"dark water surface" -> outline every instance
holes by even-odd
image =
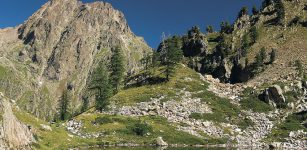
[[[150,147],[128,147],[130,148],[124,147],[106,147],[102,148],[93,148],[89,150],[233,150],[230,148],[217,148],[209,147],[211,148],[201,147],[202,148],[190,147],[174,148],[166,148]]]

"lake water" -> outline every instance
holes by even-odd
[[[122,147],[106,147],[102,148],[94,148],[90,150],[231,150],[231,148],[210,148],[200,147],[202,148],[191,147],[175,148],[166,148],[150,147],[128,147],[130,148]]]

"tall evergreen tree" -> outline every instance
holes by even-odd
[[[277,0],[276,5],[275,3],[275,8],[277,11],[277,16],[276,20],[277,18],[277,23],[280,25],[284,25],[285,19],[285,7],[282,1],[281,0]]]
[[[247,50],[250,46],[250,41],[248,35],[249,34],[245,34],[242,38],[242,49]],[[246,50],[246,52],[247,52],[247,51]],[[244,56],[245,56],[245,55],[244,54]]]
[[[263,9],[272,4],[273,4],[273,0],[264,0],[262,3],[262,9]]]
[[[217,52],[218,55],[222,57],[223,60],[225,58],[232,53],[231,49],[229,45],[226,41],[226,34],[222,33],[221,33],[219,37],[219,39],[220,39],[218,44],[216,48]]]
[[[270,63],[272,64],[276,59],[276,49],[272,49],[271,53],[270,54]]]
[[[141,64],[144,66],[144,70],[147,71],[151,65],[152,61],[152,55],[146,54],[145,55],[141,60]]]
[[[259,37],[259,33],[257,27],[255,26],[254,25],[251,29],[250,33],[252,42],[255,43],[257,42],[255,41],[257,41]]]
[[[168,82],[170,78],[173,74],[175,70],[175,66],[180,62],[183,56],[183,52],[182,51],[179,47],[180,47],[180,41],[178,40],[170,40],[170,41],[163,51],[165,51],[165,53],[166,54],[162,55],[162,64],[165,65],[165,71],[164,71],[166,78],[166,79]]]
[[[254,69],[255,71],[255,69],[258,70],[259,70],[260,67],[264,65],[263,64],[262,58],[260,54],[261,53],[258,53],[255,58],[254,67],[255,65]]]
[[[119,91],[122,81],[124,77],[124,60],[121,48],[119,47],[115,47],[117,48],[113,48],[112,53],[111,62],[110,70],[111,68],[110,80],[113,90],[114,95],[115,94]]]
[[[60,109],[59,116],[60,120],[64,120],[68,118],[68,114],[69,100],[69,94],[67,89],[65,89],[62,94],[62,96],[61,96],[59,105]]]
[[[141,60],[142,67],[143,65],[144,67],[144,75],[145,77],[150,76],[150,72],[149,69],[152,65],[151,66],[152,60],[152,55],[146,54],[145,55]]]
[[[252,11],[253,15],[257,15],[259,12],[256,6],[254,5],[252,9]]]
[[[209,25],[209,27],[208,25],[206,29],[207,33],[213,33],[214,31],[213,26]]]
[[[94,91],[96,102],[95,104],[96,110],[101,111],[105,109],[109,103],[109,98],[111,97],[112,93],[112,88],[111,88],[109,76],[108,71],[105,64],[101,62],[94,72],[92,76],[92,78],[89,89],[93,91]]]
[[[244,7],[242,7],[238,15],[238,18],[241,18],[243,16],[248,15],[248,9],[245,5]]]
[[[232,32],[232,28],[231,24],[227,21],[223,22],[225,21],[221,22],[220,26],[221,30],[220,32],[223,33],[230,34]]]
[[[154,51],[152,55],[152,61],[151,59],[152,63],[151,61],[151,67],[154,68],[159,66],[160,62],[159,59],[160,61],[160,54],[156,51]]]
[[[266,62],[265,61],[267,58],[266,50],[263,46],[260,51],[260,56],[262,64]]]

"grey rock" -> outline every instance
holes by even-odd
[[[162,138],[163,137],[158,137],[156,140],[156,145],[159,146],[163,146],[161,147],[168,146],[168,143],[165,142]]]
[[[0,114],[2,115],[0,121],[0,149],[30,149],[30,146],[35,140],[31,132],[28,127],[17,119],[12,110],[12,107],[9,101],[4,97],[2,93],[0,93]]]
[[[52,131],[52,128],[50,126],[42,124],[40,124],[41,128],[46,131]]]
[[[264,90],[263,95],[262,93],[263,97],[263,100],[267,103],[274,106],[281,104],[286,102],[286,100],[283,94],[283,92],[280,86],[279,85],[275,85],[273,86],[268,88]]]

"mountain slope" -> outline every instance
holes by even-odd
[[[79,112],[82,105],[82,99],[84,90],[91,73],[96,66],[101,61],[108,62],[111,54],[111,47],[119,46],[123,49],[123,53],[126,59],[125,61],[127,74],[132,74],[136,72],[140,69],[140,59],[146,54],[152,51],[141,38],[135,36],[128,26],[123,14],[114,9],[109,3],[99,2],[84,4],[77,0],[53,0],[48,2],[28,19],[24,24],[15,28],[1,29],[0,32],[1,46],[0,50],[2,55],[0,63],[3,69],[7,70],[8,74],[1,79],[2,84],[1,87],[10,98],[16,99],[20,107],[38,116],[49,120],[53,118],[57,108],[57,101],[61,95],[63,90],[69,87],[72,96],[70,113],[74,114]]]

